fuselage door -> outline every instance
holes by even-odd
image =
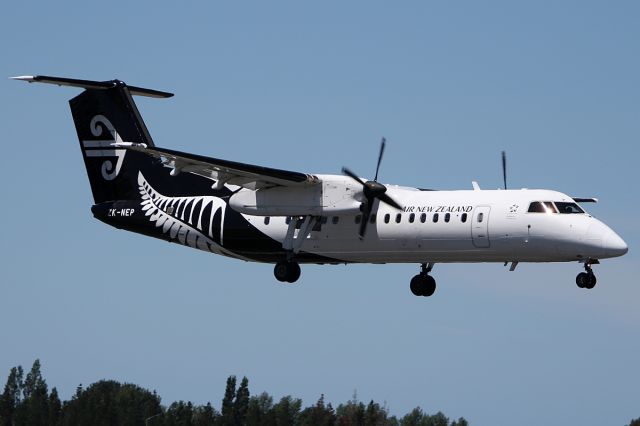
[[[472,224],[472,240],[475,247],[480,248],[486,248],[490,247],[489,232],[488,226],[489,222],[490,206],[479,206],[474,209]]]

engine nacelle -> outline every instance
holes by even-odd
[[[229,200],[229,206],[240,213],[259,216],[324,216],[344,214],[356,214],[360,212],[362,192],[360,187],[352,184],[350,179],[346,179],[341,176],[318,176],[322,179],[319,184],[296,187],[275,187],[256,190],[242,189],[231,196]]]

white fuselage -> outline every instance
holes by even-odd
[[[323,224],[307,235],[300,250],[348,262],[387,263],[416,262],[549,262],[581,261],[619,256],[627,252],[627,247],[623,240],[605,224],[586,213],[527,212],[532,201],[574,203],[572,198],[559,192],[547,190],[479,190],[427,191],[387,185],[389,195],[404,207],[401,211],[382,203],[375,202],[373,212],[376,218],[369,223],[365,237],[361,240],[357,233],[360,215],[355,213],[323,217]],[[284,242],[288,227],[286,218],[282,216],[269,217],[244,215],[251,224],[273,239]]]

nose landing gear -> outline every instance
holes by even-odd
[[[421,272],[417,275],[412,278],[410,284],[410,288],[412,293],[416,296],[421,296],[428,297],[434,294],[436,287],[436,282],[434,278],[429,275],[434,265],[433,263],[423,263],[421,266]]]
[[[582,272],[577,275],[576,279],[576,283],[579,288],[593,289],[596,285],[597,281],[596,277],[592,270],[591,265],[593,263],[597,263],[597,261],[593,262],[589,261],[590,262],[585,262],[584,267],[586,272]]]

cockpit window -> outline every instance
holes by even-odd
[[[530,213],[546,213],[547,211],[542,202],[535,201],[530,204],[528,211]]]
[[[577,214],[584,213],[584,210],[579,207],[576,203],[568,202],[555,202],[555,206],[556,205],[559,212],[559,213],[564,214]]]
[[[552,202],[545,201],[545,202],[535,201],[530,204],[528,211],[530,213],[558,213],[558,211]]]

